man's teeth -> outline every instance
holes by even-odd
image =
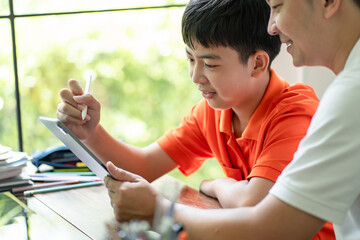
[[[286,43],[287,48],[288,47],[292,45],[292,41],[290,41]]]

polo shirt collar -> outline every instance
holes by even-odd
[[[233,131],[232,130],[232,123],[233,111],[232,109],[229,109],[221,111],[220,120],[220,128],[219,126],[220,132],[222,132],[228,134],[226,135],[231,135]]]
[[[283,80],[278,77],[273,69],[271,69],[269,83],[264,95],[262,99],[257,108],[253,114],[241,138],[252,139],[256,140],[258,135],[259,130],[262,124],[265,119],[267,111],[274,98],[280,94],[289,84]],[[220,121],[220,131],[229,135],[233,134],[232,125],[233,109],[228,109],[221,112]]]

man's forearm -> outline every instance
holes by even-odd
[[[325,222],[294,208],[284,203],[272,196],[270,196],[255,207],[249,207],[229,209],[198,209],[183,205],[176,205],[176,220],[183,223],[185,230],[188,234],[190,239],[254,239],[258,240],[267,239],[275,239],[279,240],[286,239],[300,240],[307,239],[311,239]]]
[[[176,220],[183,223],[185,231],[186,231],[190,239],[204,239],[208,240],[215,239],[257,239],[252,236],[251,232],[251,227],[248,221],[244,220],[240,221],[243,216],[245,216],[247,220],[252,215],[253,208],[231,209],[202,209],[194,208],[184,205],[176,205]],[[241,228],[243,228],[242,233],[243,238],[240,237],[240,230],[238,226],[239,222],[242,222]]]

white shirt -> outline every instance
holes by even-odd
[[[351,52],[343,69],[326,91],[312,120],[306,136],[301,142],[292,162],[283,171],[270,193],[285,202],[301,210],[324,220],[333,222],[337,239],[360,240],[360,40],[358,40]]]

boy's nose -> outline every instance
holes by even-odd
[[[207,80],[205,76],[201,74],[194,74],[193,73],[192,78],[193,83],[197,84],[201,84],[206,82]]]
[[[195,66],[193,70],[191,72],[191,76],[193,83],[198,84],[199,84],[203,83],[207,81],[205,76],[203,74],[200,68],[201,67]]]

